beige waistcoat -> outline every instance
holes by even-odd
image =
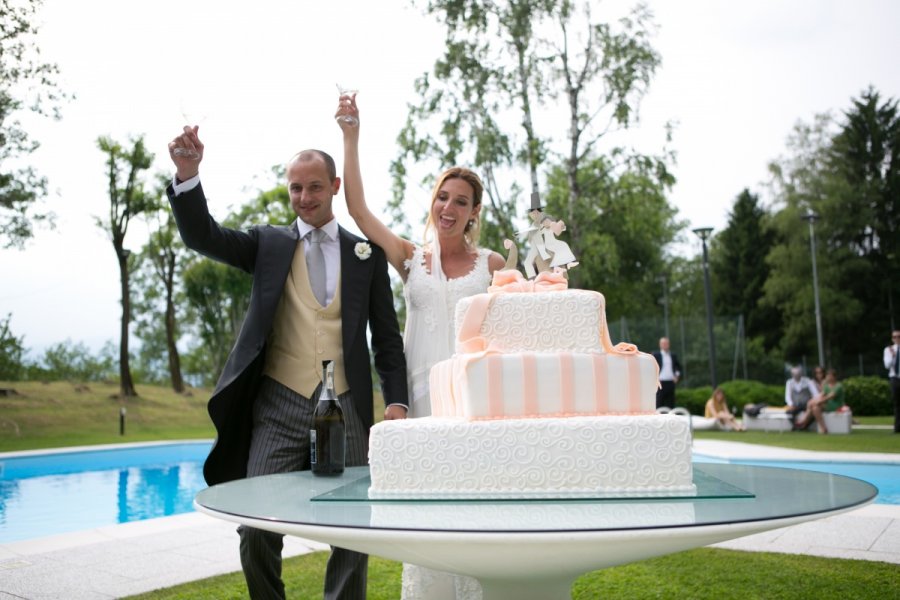
[[[345,374],[342,344],[342,329],[340,296],[341,280],[339,273],[334,298],[328,306],[322,307],[314,296],[309,280],[302,239],[298,243],[268,339],[264,374],[304,396],[311,398],[316,387],[321,381],[323,360],[333,360],[334,366],[335,393],[341,394],[349,390]]]

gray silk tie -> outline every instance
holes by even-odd
[[[306,259],[312,291],[322,307],[326,306],[326,271],[324,255],[321,246],[321,242],[326,234],[320,229],[314,229],[309,232],[308,237],[309,242],[306,252]]]

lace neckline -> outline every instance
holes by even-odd
[[[459,282],[474,277],[478,272],[482,262],[486,261],[488,251],[483,248],[477,249],[477,255],[470,270],[463,275],[456,277],[446,277],[446,282]],[[426,264],[424,247],[418,245],[414,251],[412,258],[404,261],[405,266],[408,272],[414,261],[418,264],[426,275],[430,277],[432,273]]]

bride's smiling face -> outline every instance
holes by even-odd
[[[431,216],[437,232],[442,237],[450,237],[463,236],[469,221],[475,219],[480,209],[480,205],[474,207],[474,189],[468,182],[459,178],[450,178],[445,181],[436,195],[431,208]]]

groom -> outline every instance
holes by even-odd
[[[405,418],[407,403],[406,367],[384,252],[338,226],[332,211],[332,199],[341,187],[333,159],[323,151],[309,150],[296,154],[287,165],[287,181],[291,205],[299,218],[292,226],[255,226],[244,232],[222,227],[210,216],[198,174],[204,148],[194,128],[187,127],[167,146],[177,173],[167,192],[182,240],[190,249],[253,275],[253,283],[249,307],[236,342],[207,407],[218,437],[204,465],[204,476],[209,485],[246,477],[310,469],[309,436],[323,359],[335,362],[335,388],[345,417],[347,465],[364,465],[367,461],[368,432],[374,420],[367,326],[371,327],[372,344],[385,402],[385,419]],[[282,535],[242,526],[239,530],[241,560],[251,598],[285,598],[281,572]],[[366,598],[367,555],[334,547],[325,573],[324,598]]]

